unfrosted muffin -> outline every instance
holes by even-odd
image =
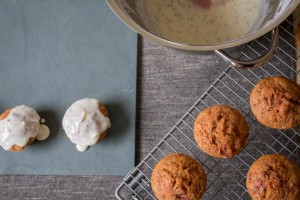
[[[21,151],[34,142],[36,138],[43,140],[47,138],[49,134],[49,129],[44,125],[40,125],[40,117],[36,110],[30,107],[23,105],[8,109],[0,115],[0,143],[1,147],[5,150],[9,150],[15,152]]]
[[[72,143],[76,144],[76,148],[80,151],[85,151],[90,146],[95,144],[103,139],[106,135],[107,131],[110,126],[110,121],[108,117],[108,113],[106,109],[98,100],[90,98],[86,98],[77,101],[70,106],[67,110],[63,118],[62,125],[63,123],[63,128],[67,136],[71,141]]]
[[[203,195],[206,189],[206,181],[207,183],[206,175],[203,169],[199,163],[194,159],[186,155],[182,154],[170,154],[159,161],[156,165],[153,171],[151,178],[151,183],[152,189],[154,193],[158,200],[199,200]]]
[[[251,93],[250,98],[250,103],[251,109],[253,113],[259,122],[268,127],[278,129],[288,129],[296,126],[300,124],[300,86],[295,82],[286,78],[278,76],[263,79],[257,83]]]
[[[222,105],[215,105],[204,110],[199,114],[194,124],[194,137],[199,147],[210,156],[221,158],[228,158],[238,154],[244,147],[247,141],[249,130],[246,119],[244,117],[240,112],[228,106]]]
[[[246,184],[248,192],[253,200],[300,200],[300,169],[294,162],[290,160],[286,157],[282,155],[276,154],[272,154],[263,156],[254,162],[251,166],[247,174]]]

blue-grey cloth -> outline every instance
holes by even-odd
[[[124,175],[134,166],[135,138],[136,75],[137,35],[124,25],[113,13],[104,0],[12,0],[10,1],[0,1],[0,113],[8,108],[23,104],[34,107],[45,120],[51,131],[50,137],[45,141],[36,141],[22,152],[14,153],[0,150],[0,174],[43,174],[72,175]],[[62,128],[62,119],[66,110],[73,102],[86,97],[95,98],[105,105],[109,113],[112,125],[105,139],[82,153],[76,150],[76,146],[69,141]]]

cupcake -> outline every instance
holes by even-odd
[[[251,93],[250,98],[250,104],[252,112],[259,122],[266,126],[270,128],[281,129],[288,129],[296,126],[300,124],[300,86],[295,82],[286,78],[277,76],[263,79],[257,83]]]
[[[194,159],[186,155],[182,154],[170,154],[159,161],[156,165],[152,173],[151,178],[151,183],[152,189],[154,193],[158,200],[181,200],[185,199],[192,200],[199,200],[203,195],[205,193],[207,180],[206,175],[203,169],[199,163]]]
[[[67,136],[76,146],[77,150],[82,152],[88,149],[88,147],[95,144],[103,139],[106,135],[107,131],[110,126],[110,121],[108,117],[108,113],[106,109],[98,100],[89,98],[85,98],[75,102],[68,108],[63,118],[62,124],[65,132]]]
[[[40,124],[40,117],[36,110],[30,107],[22,105],[7,110],[0,115],[0,144],[3,149],[15,152],[21,151],[33,143],[35,139],[44,140],[49,136],[49,130],[47,126]]]
[[[265,155],[260,158],[253,163],[250,168],[247,174],[246,184],[247,188],[249,194],[253,200],[300,200],[300,169],[294,162],[290,160],[286,157],[282,155],[276,154],[272,154],[270,155]]]
[[[194,137],[196,142],[201,149],[206,153],[211,156],[221,158],[228,158],[238,154],[244,147],[247,141],[249,130],[246,119],[244,117],[240,112],[228,106],[222,105],[217,105],[206,109],[201,112],[198,116],[194,124]]]

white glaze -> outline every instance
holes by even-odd
[[[63,118],[62,125],[63,123],[63,128],[69,138],[73,143],[77,145],[77,149],[80,151],[86,151],[87,147],[95,144],[99,139],[102,133],[110,127],[110,122],[109,118],[104,116],[99,109],[99,101],[95,99],[87,98],[75,102],[68,108]]]
[[[39,132],[40,122],[39,123],[40,118],[39,114],[32,108],[23,105],[15,107],[11,110],[8,116],[4,119],[0,121],[0,144],[4,150],[9,150],[13,145],[17,145],[23,147],[26,145],[30,138],[36,138]]]
[[[76,145],[77,150],[81,152],[83,152],[87,150],[88,148],[88,146],[86,146]]]
[[[164,38],[173,41],[195,44],[213,44],[239,38],[246,35],[251,29],[257,20],[261,9],[261,0],[216,0],[212,1],[212,6],[208,9],[202,8],[194,2],[198,0],[145,0],[144,6],[147,13],[145,17],[150,20],[150,23],[156,32]]]
[[[50,133],[50,131],[48,127],[46,125],[42,124],[41,124],[39,128],[38,134],[37,136],[37,140],[41,141],[45,140],[49,137]]]

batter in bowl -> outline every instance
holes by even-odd
[[[184,43],[195,44],[199,45],[204,44],[213,44],[228,41],[245,36],[251,29],[258,19],[261,7],[261,0],[162,0],[146,0],[144,6],[147,14],[147,18],[150,19],[150,23],[158,35],[168,40]]]

